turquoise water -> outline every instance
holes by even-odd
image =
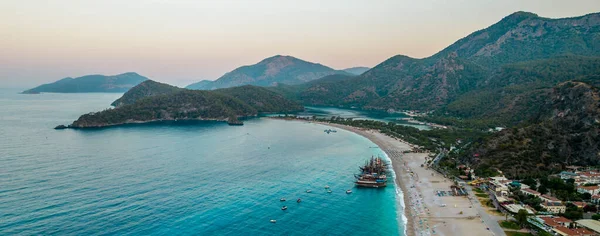
[[[12,90],[0,90],[0,235],[57,235],[275,235],[398,235],[404,232],[394,186],[383,189],[353,189],[352,180],[359,164],[372,155],[384,155],[368,139],[343,130],[328,135],[323,132],[324,126],[308,123],[262,119],[253,119],[245,122],[245,126],[228,126],[221,123],[201,122],[146,124],[91,130],[52,130],[55,125],[69,123],[81,114],[106,108],[119,94],[55,94],[21,95]],[[324,185],[330,185],[333,193],[327,194]],[[284,205],[289,206],[287,212],[279,209]],[[345,190],[351,188],[354,193],[346,195]],[[283,197],[288,198],[285,203],[278,200]],[[294,201],[298,198],[302,198],[300,205]],[[277,223],[270,223],[270,219],[276,219]]]
[[[423,124],[419,124],[411,123],[405,120],[401,119],[410,117],[402,113],[390,113],[378,111],[366,111],[362,110],[348,109],[332,107],[312,107],[308,106],[305,111],[298,114],[298,115],[303,116],[311,116],[324,117],[328,118],[334,116],[338,116],[343,118],[364,119],[380,121],[385,122],[393,122],[400,125],[409,126],[417,128],[421,130],[429,130],[432,128],[430,126]]]

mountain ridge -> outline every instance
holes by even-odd
[[[275,55],[271,57],[266,58],[255,64],[242,66],[237,68],[232,71],[228,72],[213,82],[203,81],[186,86],[189,89],[197,89],[208,90],[246,85],[267,86],[271,86],[279,84],[286,84],[291,85],[298,84],[314,80],[332,74],[349,74],[348,72],[336,70],[318,63],[309,62],[290,56]]]
[[[113,92],[117,93],[126,91],[140,83],[149,79],[134,72],[121,73],[123,74],[106,76],[98,74],[81,76],[76,78],[67,77],[51,83],[45,84],[23,91],[22,94],[35,94],[44,92],[67,93],[78,93],[101,92]]]

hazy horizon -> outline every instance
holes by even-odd
[[[206,79],[213,80],[242,65],[250,65],[275,55],[288,55],[338,69],[360,66],[372,67],[393,56],[400,54],[418,58],[428,57],[473,32],[490,26],[509,14],[519,11],[533,12],[543,17],[554,18],[575,17],[600,11],[600,2],[593,0],[564,1],[548,0],[485,2],[476,0],[446,1],[432,0],[416,2],[404,1],[380,1],[375,4],[370,1],[304,1],[297,3],[290,1],[193,1],[189,0],[119,1],[85,2],[66,0],[59,4],[42,1],[25,1],[7,0],[0,3],[0,87],[26,88],[68,77],[77,77],[90,74],[112,75],[128,72],[135,72],[154,80],[181,86]]]

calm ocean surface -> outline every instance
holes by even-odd
[[[401,235],[404,231],[399,200],[393,186],[383,189],[355,189],[352,182],[360,164],[372,155],[385,155],[372,142],[358,135],[341,130],[334,134],[324,134],[325,126],[307,123],[260,119],[247,120],[244,126],[235,127],[220,123],[170,123],[127,126],[93,130],[53,130],[54,125],[71,123],[81,114],[104,109],[122,94],[57,94],[19,95],[17,90],[0,90],[0,235],[214,235]],[[330,185],[333,193],[327,194],[324,185]],[[279,209],[284,205],[289,206],[287,212]],[[351,188],[354,193],[346,195],[345,190]],[[277,224],[270,223],[269,219],[277,219]],[[300,205],[294,201],[298,198],[302,198]],[[287,198],[286,203],[278,200],[283,197]]]

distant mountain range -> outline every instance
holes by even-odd
[[[59,80],[53,83],[46,84],[24,91],[23,94],[33,94],[46,92],[59,93],[78,93],[101,92],[113,92],[120,93],[128,91],[131,88],[148,79],[145,77],[133,72],[110,76],[98,75],[90,75],[74,78],[70,78],[70,77]]]
[[[328,75],[339,74],[351,75],[351,73],[341,70],[335,70],[329,67],[316,63],[309,62],[290,56],[284,56],[279,55],[267,58],[254,65],[243,66],[227,73],[214,81],[210,81],[204,80],[185,87],[189,89],[208,90],[246,85],[267,86],[272,86],[280,84],[286,84],[291,85],[304,83],[321,78]]]
[[[343,69],[343,71],[347,72],[354,75],[359,75],[369,70],[371,68],[367,67],[353,67],[351,68]]]

